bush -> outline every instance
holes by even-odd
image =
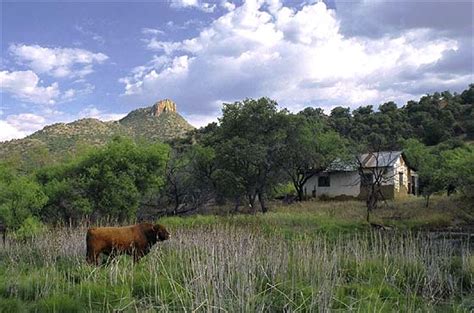
[[[30,216],[24,220],[18,230],[17,230],[13,233],[13,237],[18,240],[23,240],[23,241],[31,239],[37,236],[42,233],[46,230],[46,228],[43,223],[36,218]]]

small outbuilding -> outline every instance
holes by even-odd
[[[414,169],[408,165],[402,151],[386,151],[380,152],[368,153],[360,155],[352,162],[344,162],[336,160],[323,172],[316,174],[309,179],[304,186],[305,196],[333,198],[354,198],[365,199],[367,195],[368,189],[376,180],[379,182],[380,189],[385,199],[391,199],[410,196],[408,195],[418,195],[418,176]]]

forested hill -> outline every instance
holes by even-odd
[[[474,84],[459,94],[447,91],[439,93],[439,92],[421,97],[418,101],[410,101],[399,108],[394,102],[388,102],[379,106],[377,111],[372,105],[359,107],[351,112],[349,108],[340,106],[333,109],[329,115],[325,115],[321,109],[307,108],[300,113],[322,125],[334,129],[342,136],[357,142],[372,140],[376,137],[381,141],[384,149],[400,149],[402,139],[415,138],[430,146],[435,145],[450,139],[474,140]]]
[[[19,158],[27,162],[31,160],[40,158],[46,155],[50,158],[60,160],[69,153],[90,146],[101,146],[117,136],[123,136],[150,142],[162,141],[162,142],[181,137],[194,128],[176,111],[176,104],[169,100],[161,100],[152,106],[132,111],[120,121],[105,122],[91,118],[82,119],[69,123],[58,123],[47,126],[25,138],[6,142],[0,144],[0,159],[11,158]],[[163,108],[163,103],[167,101],[174,104],[174,109]]]
[[[24,163],[0,162],[0,220],[12,229],[29,228],[29,217],[45,222],[78,222],[87,217],[94,219],[110,217],[125,221],[145,216],[176,215],[207,209],[214,204],[225,205],[235,212],[245,208],[268,212],[268,201],[280,195],[294,194],[300,201],[306,200],[305,183],[316,174],[324,172],[336,159],[351,160],[362,152],[402,148],[409,164],[417,170],[420,192],[428,200],[435,193],[456,192],[470,204],[474,203],[473,135],[474,125],[473,110],[474,84],[460,94],[445,92],[427,95],[416,101],[411,101],[399,108],[393,103],[384,103],[376,110],[370,106],[361,107],[351,112],[348,108],[336,107],[328,115],[318,108],[308,108],[298,113],[290,113],[269,98],[250,99],[224,104],[219,122],[191,132],[179,139],[163,144],[118,137],[101,147],[91,148],[83,141],[86,151],[70,155],[68,159],[55,162],[53,154],[47,151],[53,147],[64,154],[71,150],[68,140],[87,137],[99,141],[107,139],[114,134],[122,133],[130,137],[135,133],[154,140],[162,129],[155,124],[163,119],[171,123],[162,125],[182,125],[172,101],[166,100],[151,108],[139,109],[120,121],[109,123],[88,119],[69,124],[52,125],[22,141],[29,152]],[[372,187],[370,204],[380,200],[375,197],[381,194]]]
[[[459,94],[446,91],[423,96],[417,101],[413,100],[400,107],[393,102],[387,102],[376,108],[371,105],[363,106],[351,111],[349,107],[340,106],[333,109],[328,115],[321,108],[309,107],[295,115],[305,116],[309,123],[323,130],[335,130],[340,136],[359,143],[380,142],[380,148],[389,150],[402,148],[403,139],[415,138],[430,146],[452,139],[468,142],[474,139],[474,84],[471,84],[468,88]],[[176,104],[169,100],[162,100],[152,106],[135,110],[119,121],[107,122],[89,118],[66,124],[60,123],[48,126],[23,139],[0,143],[0,159],[15,158],[34,164],[43,163],[37,159],[48,159],[48,163],[54,160],[62,160],[64,156],[86,147],[103,145],[116,136],[123,136],[151,142],[160,141],[180,140],[193,128],[176,110]],[[200,134],[207,132],[213,125],[196,131],[192,136],[199,138]]]

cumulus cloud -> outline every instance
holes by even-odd
[[[54,105],[59,103],[71,101],[81,95],[89,94],[94,90],[94,86],[88,83],[83,83],[83,88],[70,88],[63,92],[62,93],[59,87],[59,83],[55,82],[48,86],[43,86],[41,81],[37,74],[30,70],[25,71],[0,71],[0,82],[1,88],[0,92],[10,94],[15,98],[25,102],[46,105]]]
[[[1,91],[9,93],[14,97],[23,101],[41,104],[55,104],[60,94],[58,83],[54,83],[49,86],[40,86],[40,79],[32,70],[28,70],[26,71],[0,71],[0,79]]]
[[[407,88],[415,82],[420,86],[434,84],[438,90],[447,87],[468,85],[468,81],[462,82],[465,76],[458,76],[453,80],[434,79],[435,75],[425,77],[420,70],[440,64],[460,48],[459,42],[442,35],[438,36],[429,28],[409,28],[393,36],[388,34],[375,38],[359,36],[350,37],[343,34],[337,11],[330,9],[322,2],[303,5],[297,8],[288,7],[277,1],[256,1],[248,0],[238,7],[232,8],[201,31],[198,36],[180,41],[161,41],[157,36],[149,41],[148,48],[159,53],[149,63],[133,69],[129,75],[120,80],[125,86],[124,95],[150,103],[157,99],[165,97],[175,99],[181,111],[190,116],[206,115],[215,116],[219,112],[220,101],[232,101],[250,97],[270,96],[289,109],[298,110],[309,105],[322,106],[328,108],[338,105],[378,104],[390,100],[402,102],[426,92]]]
[[[21,113],[23,114],[10,115],[5,119],[0,120],[0,129],[2,130],[0,133],[0,142],[9,140],[22,138],[46,125],[46,119],[39,115],[31,113]]]
[[[42,74],[46,74],[58,78],[66,78],[83,77],[93,72],[93,65],[102,63],[108,59],[108,56],[102,53],[94,53],[87,50],[76,48],[48,48],[35,45],[13,44],[9,46],[9,53],[16,59],[17,63],[25,65],[37,73]]]
[[[6,122],[17,129],[17,130],[21,132],[30,133],[45,126],[46,124],[46,119],[42,116],[36,114],[30,113],[20,113],[22,114],[10,115],[6,118]]]
[[[192,114],[188,115],[185,115],[185,117],[188,122],[188,123],[197,128],[205,126],[213,122],[217,122],[217,117],[215,116],[204,114]]]
[[[0,133],[0,142],[6,141],[8,140],[22,138],[26,136],[26,133],[18,130],[18,129],[13,126],[6,121],[2,120],[0,120],[0,129],[2,130]]]
[[[206,2],[199,0],[171,0],[169,5],[173,8],[179,8],[177,9],[186,8],[194,8],[198,9],[207,13],[211,13],[215,11],[216,5],[208,2]]]
[[[83,109],[77,114],[77,118],[94,118],[98,119],[102,121],[113,121],[118,120],[124,117],[127,114],[115,113],[108,113],[103,111],[92,105],[89,105]]]
[[[341,21],[341,32],[346,35],[354,36],[381,37],[388,34],[399,34],[406,30],[413,29],[432,29],[439,33],[453,37],[467,36],[472,37],[473,20],[472,19],[473,5],[472,1],[457,1],[453,2],[437,0],[433,1],[414,0],[412,1],[382,1],[378,0],[374,1],[352,0],[353,1],[335,0],[335,6]]]

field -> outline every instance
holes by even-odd
[[[49,229],[27,242],[11,240],[0,251],[0,312],[156,312],[215,312],[316,312],[325,311],[389,312],[468,312],[474,309],[473,287],[474,259],[471,240],[459,240],[425,231],[472,224],[472,215],[439,198],[430,210],[423,209],[418,200],[392,204],[393,208],[383,209],[374,216],[375,221],[394,227],[388,231],[374,231],[364,221],[363,204],[358,202],[310,202],[281,207],[277,205],[264,215],[200,215],[181,218],[175,217],[160,220],[172,233],[171,240],[158,244],[149,255],[135,266],[128,256],[121,256],[107,265],[96,268],[85,263],[85,227]]]

